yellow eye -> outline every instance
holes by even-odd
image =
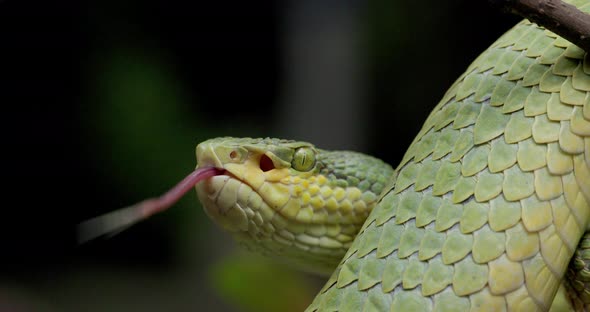
[[[298,171],[308,171],[312,169],[315,165],[316,160],[314,151],[310,148],[306,147],[301,147],[296,150],[294,154],[293,159],[291,164],[293,168]]]

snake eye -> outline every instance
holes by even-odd
[[[296,150],[294,154],[293,159],[291,164],[293,168],[298,171],[307,171],[311,170],[314,166],[316,161],[315,158],[315,152],[311,148],[305,147],[301,147]]]

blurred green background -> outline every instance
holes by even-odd
[[[377,0],[341,0],[185,2],[181,1],[50,1],[0,0],[0,102],[3,106],[4,202],[0,230],[0,311],[302,311],[325,280],[301,274],[263,258],[243,252],[206,217],[192,192],[174,208],[107,240],[99,240],[76,248],[74,226],[79,221],[163,193],[195,167],[194,147],[201,141],[214,136],[269,136],[311,141],[323,148],[360,150],[397,164],[429,112],[469,63],[501,34],[519,20],[493,10],[483,0],[423,1]]]

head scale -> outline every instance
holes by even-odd
[[[379,197],[382,190],[393,173],[392,167],[377,159],[363,154],[346,151],[325,151],[305,142],[271,139],[232,138],[227,137],[208,140],[196,146],[198,167],[215,167],[223,170],[223,174],[212,177],[197,185],[197,193],[208,215],[219,225],[233,234],[237,240],[248,248],[280,259],[304,270],[319,273],[331,273],[346,251]]]

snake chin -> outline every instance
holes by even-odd
[[[248,232],[251,222],[255,224],[256,220],[262,221],[260,215],[255,212],[248,204],[250,197],[257,195],[250,186],[237,179],[226,171],[222,174],[208,179],[197,185],[196,189],[199,199],[203,205],[205,211],[212,220],[228,232]]]
[[[269,205],[264,200],[251,186],[229,174],[222,174],[208,179],[198,184],[196,188],[199,199],[207,215],[217,224],[225,230],[231,233],[238,244],[253,252],[260,253],[278,260],[300,270],[322,275],[332,272],[348,247],[348,244],[335,246],[328,248],[318,246],[319,238],[314,238],[304,233],[299,233],[294,227],[302,229],[304,225],[286,219]]]

